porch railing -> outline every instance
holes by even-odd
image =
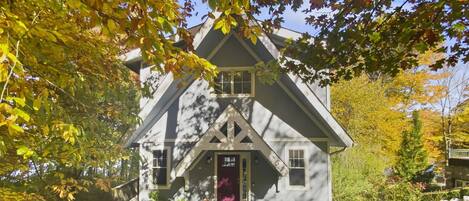
[[[138,196],[138,185],[139,181],[138,178],[136,178],[118,186],[112,188],[112,195],[114,199],[114,201],[136,201],[136,197]]]
[[[469,161],[469,149],[450,149],[449,152],[449,158],[466,159],[468,159]]]

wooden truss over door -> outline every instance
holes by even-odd
[[[288,167],[280,158],[261,137],[250,125],[242,115],[236,110],[234,106],[230,104],[201,138],[181,161],[176,167],[172,177],[183,177],[185,172],[202,152],[207,150],[218,151],[260,151],[270,163],[282,176],[286,176],[288,173]]]

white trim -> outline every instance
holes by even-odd
[[[248,52],[248,53],[252,55],[257,62],[261,62],[262,60],[252,49],[247,43],[246,45],[246,43],[237,33],[233,33],[235,34],[232,34],[238,41]]]
[[[310,120],[319,125],[321,125],[311,112],[307,109],[305,105],[299,100],[298,99],[285,85],[278,80],[277,82],[278,84],[287,94],[296,104],[298,106],[299,106],[302,111],[308,116]],[[326,134],[328,133],[322,126],[318,126],[321,131]]]
[[[311,138],[299,137],[295,137],[289,138],[286,137],[282,138],[263,138],[264,141],[269,142],[314,142],[328,142],[329,140],[329,138]],[[171,139],[161,139],[163,140],[158,139],[152,140],[152,142],[159,143],[169,142],[170,143],[178,142],[185,143],[196,142],[200,140],[198,139],[177,139],[173,138]]]
[[[210,86],[210,93],[212,97],[225,98],[235,98],[254,97],[255,95],[255,76],[254,67],[250,66],[238,66],[236,67],[220,67],[218,68],[220,72],[230,72],[247,71],[250,73],[251,77],[251,93],[241,94],[235,94],[234,91],[234,75],[231,75],[230,81],[231,87],[231,94],[216,94],[214,88]]]
[[[207,131],[193,147],[184,157],[175,168],[174,174],[171,175],[171,178],[181,177],[192,164],[195,159],[199,156],[201,152],[205,150],[228,151],[247,151],[258,150],[265,156],[273,167],[275,169],[282,175],[287,175],[288,171],[288,167],[283,161],[269,146],[249,124],[239,112],[230,104]],[[218,130],[227,122],[228,130],[227,136],[226,136]],[[234,136],[234,123],[235,121],[242,130],[238,135]],[[244,137],[249,137],[253,143],[241,143],[241,141]],[[210,143],[211,139],[217,137],[220,141],[220,143]]]
[[[219,49],[225,44],[227,40],[231,37],[232,33],[229,34],[224,36],[224,38],[216,45],[214,49],[213,48],[207,57],[207,61],[208,60],[210,61],[216,54],[217,52],[218,54]]]
[[[205,21],[200,29],[195,35],[193,39],[193,44],[194,49],[197,49],[198,47],[209,32],[212,29],[213,25],[216,20],[221,14],[221,12],[213,12],[214,18],[212,18],[208,17],[206,21]]]
[[[309,158],[307,159],[306,157],[310,157],[310,156],[307,150],[307,146],[303,145],[297,145],[295,146],[291,145],[287,145],[289,146],[285,146],[285,161],[286,161],[289,168],[290,170],[290,164],[289,151],[292,150],[302,150],[303,152],[304,167],[305,173],[305,185],[303,186],[294,186],[290,185],[290,176],[289,173],[286,177],[286,186],[288,190],[293,190],[304,191],[308,190],[310,186],[309,175]]]
[[[162,146],[158,146],[156,147],[152,147],[150,150],[151,154],[150,169],[149,181],[150,185],[149,185],[151,190],[162,189],[169,189],[171,185],[172,181],[171,177],[170,179],[171,166],[172,160],[172,155],[171,148],[170,146],[166,146],[160,147]],[[166,185],[160,185],[154,184],[153,171],[155,167],[153,165],[154,156],[153,153],[155,151],[162,151],[165,150],[167,151],[167,156],[166,161],[167,159],[166,170]]]
[[[288,79],[294,83],[296,87],[307,99],[309,103],[303,110],[313,112],[317,112],[324,121],[325,123],[316,118],[315,122],[321,123],[319,127],[322,131],[325,131],[323,127],[329,127],[325,133],[332,138],[339,143],[333,143],[334,146],[342,146],[349,147],[353,145],[353,141],[332,116],[325,106],[318,99],[307,85],[298,80],[290,74],[288,74]],[[196,49],[212,28],[216,18],[221,14],[216,11],[214,19],[208,18],[194,38],[194,48]],[[266,34],[263,31],[259,36],[259,41],[263,44],[274,59],[278,59],[280,56],[280,52],[274,44]],[[183,90],[178,90],[172,95],[173,97],[160,109],[158,109],[156,113],[166,112],[167,108]],[[127,143],[126,146],[133,142],[135,138],[139,137],[148,125],[145,124],[137,129]],[[161,117],[161,115],[151,115],[149,122],[153,122]],[[289,89],[282,87],[285,91],[289,92]],[[251,21],[250,24],[254,24],[258,22]],[[280,84],[280,81],[276,82]]]
[[[140,118],[145,119],[151,111],[152,109],[161,98],[170,86],[174,79],[172,73],[167,73],[169,74],[161,75],[163,76],[162,80],[158,83],[159,85],[156,91],[154,91],[151,95],[152,97],[147,100],[144,105],[139,109],[141,110],[138,114]]]
[[[327,160],[328,171],[327,172],[328,191],[329,197],[328,201],[332,201],[333,194],[332,189],[332,167],[331,160],[330,147],[329,142],[326,142]]]
[[[325,106],[318,98],[314,93],[302,80],[291,73],[286,73],[291,80],[301,92],[306,97],[308,101],[322,118],[334,133],[336,134],[340,141],[342,141],[345,147],[350,147],[353,145],[353,141],[351,138],[342,127],[334,118],[327,108]]]
[[[119,59],[123,61],[124,62],[129,62],[140,58],[141,56],[141,50],[138,48],[134,49],[133,49],[128,52],[123,54],[119,56]]]
[[[214,155],[214,199],[217,200],[218,180],[218,156],[221,155],[238,155],[239,161],[238,159],[239,165],[239,183],[240,201],[250,201],[251,199],[251,181],[252,183],[251,176],[251,153],[249,152],[215,152]],[[242,172],[242,162],[243,158],[247,160],[247,170],[248,174],[247,181],[247,200],[242,200],[243,191],[242,186],[243,177]]]
[[[274,29],[272,33],[279,36],[287,39],[291,39],[296,40],[300,38],[301,36],[301,34],[297,32],[284,28],[280,28],[278,29]]]

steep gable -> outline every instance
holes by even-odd
[[[304,136],[312,136],[320,138],[326,137],[330,138],[330,144],[334,146],[350,146],[353,142],[340,125],[335,120],[327,109],[327,106],[321,103],[320,99],[316,96],[311,88],[300,81],[294,75],[284,75],[279,81],[270,87],[269,94],[262,95],[262,97],[270,97],[270,101],[274,101],[278,105],[265,106],[268,101],[261,103],[261,96],[257,95],[254,99],[225,99],[221,101],[214,101],[218,103],[217,110],[222,110],[228,101],[235,105],[240,104],[244,101],[249,101],[255,106],[263,107],[265,111],[269,111],[279,109],[295,111],[294,116],[291,114],[283,114],[283,117],[279,117],[281,113],[277,113],[271,118],[279,118],[280,122],[287,122],[289,128],[291,125],[293,130],[297,130]],[[260,34],[258,44],[246,44],[244,39],[239,39],[234,33],[226,36],[213,29],[213,20],[209,19],[201,27],[194,40],[194,46],[199,56],[204,57],[210,60],[221,67],[226,66],[249,66],[260,61],[267,61],[277,58],[280,54],[275,45],[266,34]],[[179,87],[179,80],[174,80],[172,78],[167,80],[166,88],[156,92],[161,98],[156,99],[154,104],[149,106],[145,112],[146,115],[143,122],[129,140],[126,145],[129,146],[133,143],[140,141],[144,135],[149,135],[150,128],[164,115],[169,113],[169,109],[175,107],[174,102],[180,100],[180,96],[188,92],[195,92],[187,89],[195,85],[204,86],[199,90],[206,90],[204,96],[193,95],[193,97],[204,97],[211,100],[214,99],[209,93],[208,85],[204,84],[204,81],[198,80],[193,80],[183,87]],[[284,93],[288,100],[279,105],[278,93]],[[261,119],[259,121],[265,120],[265,114],[258,114]],[[195,101],[200,104],[208,104],[200,99]],[[256,81],[256,88],[261,88],[265,86],[259,86]],[[192,112],[183,115],[195,115]],[[250,120],[249,114],[246,118]],[[293,119],[299,119],[294,122]],[[300,108],[295,110],[292,108]]]
[[[241,41],[236,34],[231,34],[226,36],[220,43],[220,47],[212,50],[214,56],[209,55],[208,59],[214,64],[220,67],[227,67],[252,66],[261,60],[258,58],[254,58],[256,57],[254,53],[250,53],[250,50],[243,46]]]

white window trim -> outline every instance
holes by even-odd
[[[220,67],[218,68],[220,72],[224,72],[241,71],[248,71],[251,75],[251,93],[247,94],[234,94],[233,90],[234,88],[234,79],[230,78],[231,90],[232,94],[219,94],[215,93],[215,90],[212,86],[211,89],[210,93],[213,97],[224,98],[237,98],[250,97],[254,97],[255,95],[255,71],[254,67],[250,66],[241,66],[237,67]]]
[[[289,151],[292,150],[303,150],[304,163],[305,175],[305,184],[304,186],[300,186],[290,185],[290,174],[287,174],[286,177],[286,184],[287,190],[297,190],[301,191],[308,190],[309,188],[309,157],[308,153],[307,148],[306,146],[286,146],[285,149],[285,156],[284,160],[285,160],[290,171]]]
[[[169,146],[165,146],[163,147],[151,149],[151,159],[150,176],[149,174],[150,179],[150,183],[151,189],[169,189],[171,185],[171,181],[170,177],[172,158],[171,147]],[[154,183],[153,173],[154,169],[153,162],[154,158],[153,157],[153,152],[156,151],[162,151],[165,150],[167,151],[167,162],[166,167],[167,165],[166,178],[166,185],[158,185]]]

